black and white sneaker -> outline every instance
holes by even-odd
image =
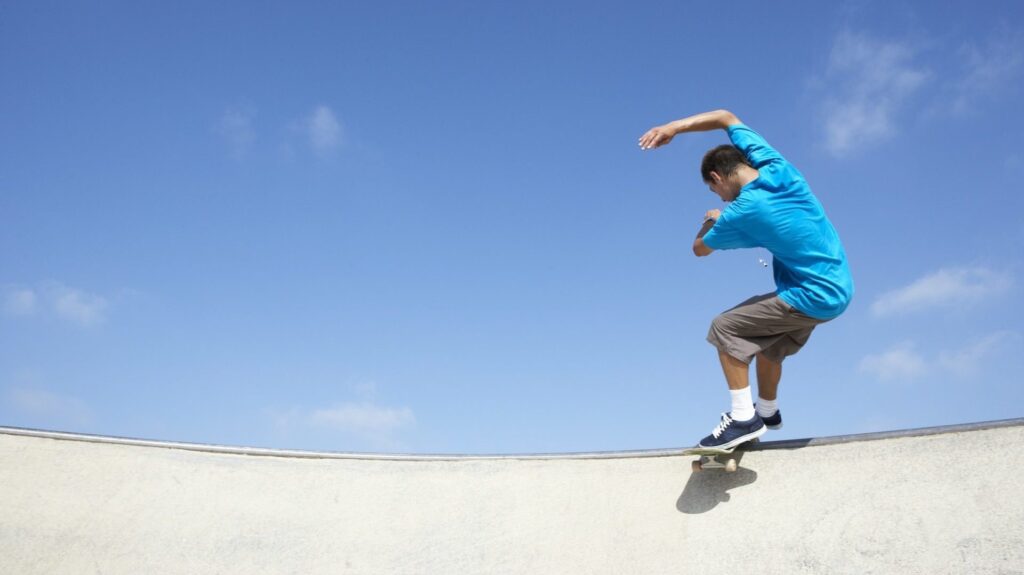
[[[780,410],[776,410],[774,414],[770,416],[762,416],[762,419],[767,428],[774,430],[781,429],[783,425],[782,423],[781,412]]]
[[[767,428],[763,420],[756,413],[752,419],[744,421],[734,421],[728,413],[722,413],[720,422],[710,435],[701,440],[698,448],[717,449],[724,451],[730,451],[742,444],[757,438],[767,432]]]

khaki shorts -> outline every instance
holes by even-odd
[[[787,356],[796,354],[806,343],[815,327],[828,321],[811,317],[798,311],[773,293],[753,297],[716,317],[713,321],[707,337],[707,341],[723,352],[748,364],[761,352],[770,360],[781,363]]]

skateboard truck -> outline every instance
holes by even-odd
[[[722,454],[720,455],[703,455],[697,460],[691,461],[691,468],[693,472],[698,472],[703,470],[716,469],[723,469],[728,473],[733,473],[738,469],[737,459],[730,454]]]
[[[684,450],[682,455],[696,455],[700,458],[691,462],[691,468],[693,472],[714,469],[724,469],[728,474],[737,471],[739,462],[742,457],[742,447],[756,443],[760,440],[755,438],[730,450],[725,451],[716,449],[710,449],[697,447]],[[740,453],[736,453],[736,449],[740,449]]]

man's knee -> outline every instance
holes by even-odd
[[[713,333],[719,336],[730,334],[730,323],[725,314],[720,314],[712,320],[709,330],[709,333]]]
[[[736,324],[723,314],[716,317],[711,323],[706,340],[717,348],[720,354],[725,354],[731,358],[748,365],[752,362],[758,350],[756,345],[748,339],[737,335]]]

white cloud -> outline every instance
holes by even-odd
[[[90,327],[103,323],[106,319],[109,303],[104,297],[55,282],[47,282],[36,288],[28,288],[14,287],[5,289],[3,295],[3,311],[6,316],[33,316],[44,314],[85,327]]]
[[[252,122],[255,114],[252,110],[244,110],[228,109],[219,121],[216,128],[217,132],[223,137],[233,158],[240,159],[250,150],[256,139],[256,132]]]
[[[411,409],[382,407],[366,402],[360,403],[344,403],[329,408],[314,410],[309,417],[310,423],[316,426],[321,426],[359,433],[377,434],[389,433],[415,423],[415,418]]]
[[[959,379],[973,380],[982,375],[986,366],[1000,356],[1023,351],[1024,336],[1017,332],[1005,330],[995,332],[975,340],[958,349],[942,351],[929,357],[917,352],[915,343],[909,341],[898,344],[886,351],[864,357],[858,367],[861,372],[871,374],[883,381],[896,381],[909,382],[927,375],[942,378],[949,376]]]
[[[33,315],[36,310],[38,297],[33,289],[15,288],[10,288],[5,290],[3,308],[5,314],[15,316],[24,316]]]
[[[413,410],[407,407],[393,407],[380,405],[371,401],[366,400],[357,402],[342,402],[325,407],[310,409],[293,408],[287,411],[273,410],[268,411],[278,431],[286,432],[296,429],[313,429],[346,435],[360,440],[371,449],[396,449],[399,445],[397,438],[401,432],[412,427],[417,423]]]
[[[93,418],[93,411],[83,400],[67,395],[36,388],[15,387],[7,389],[5,393],[5,403],[21,414],[44,420],[47,425],[82,425],[91,422]]]
[[[937,365],[945,372],[951,373],[959,377],[968,378],[979,375],[983,367],[985,361],[1000,353],[1019,346],[1024,339],[1020,334],[1009,331],[1001,331],[989,335],[959,350],[945,351],[939,354]]]
[[[837,38],[832,49],[824,82],[829,87],[836,86],[835,91],[825,98],[823,107],[827,149],[836,156],[843,156],[856,148],[891,137],[895,132],[897,114],[914,94],[929,80],[932,73],[914,63],[915,51],[909,43],[876,39],[864,34],[843,31]]]
[[[924,357],[915,351],[915,345],[911,342],[904,342],[883,353],[865,356],[859,364],[859,370],[871,374],[884,381],[899,380],[905,381],[915,379],[925,375],[928,370]]]
[[[964,44],[958,52],[963,68],[962,73],[953,85],[950,107],[954,113],[966,113],[986,100],[998,95],[1024,68],[1024,35],[1004,32],[990,34],[984,44],[970,43]]]
[[[998,272],[982,267],[945,268],[919,279],[907,286],[883,294],[871,305],[871,312],[877,317],[902,314],[938,307],[957,306],[961,307],[973,305],[990,298],[998,296],[1008,291],[1012,284],[1012,278],[1008,273]]]
[[[323,157],[330,154],[341,143],[341,126],[334,113],[329,107],[321,105],[316,108],[305,123],[310,145],[316,155]]]
[[[60,285],[55,285],[51,287],[50,296],[54,312],[62,319],[86,327],[96,325],[105,321],[105,314],[109,304],[103,297],[80,290]]]

